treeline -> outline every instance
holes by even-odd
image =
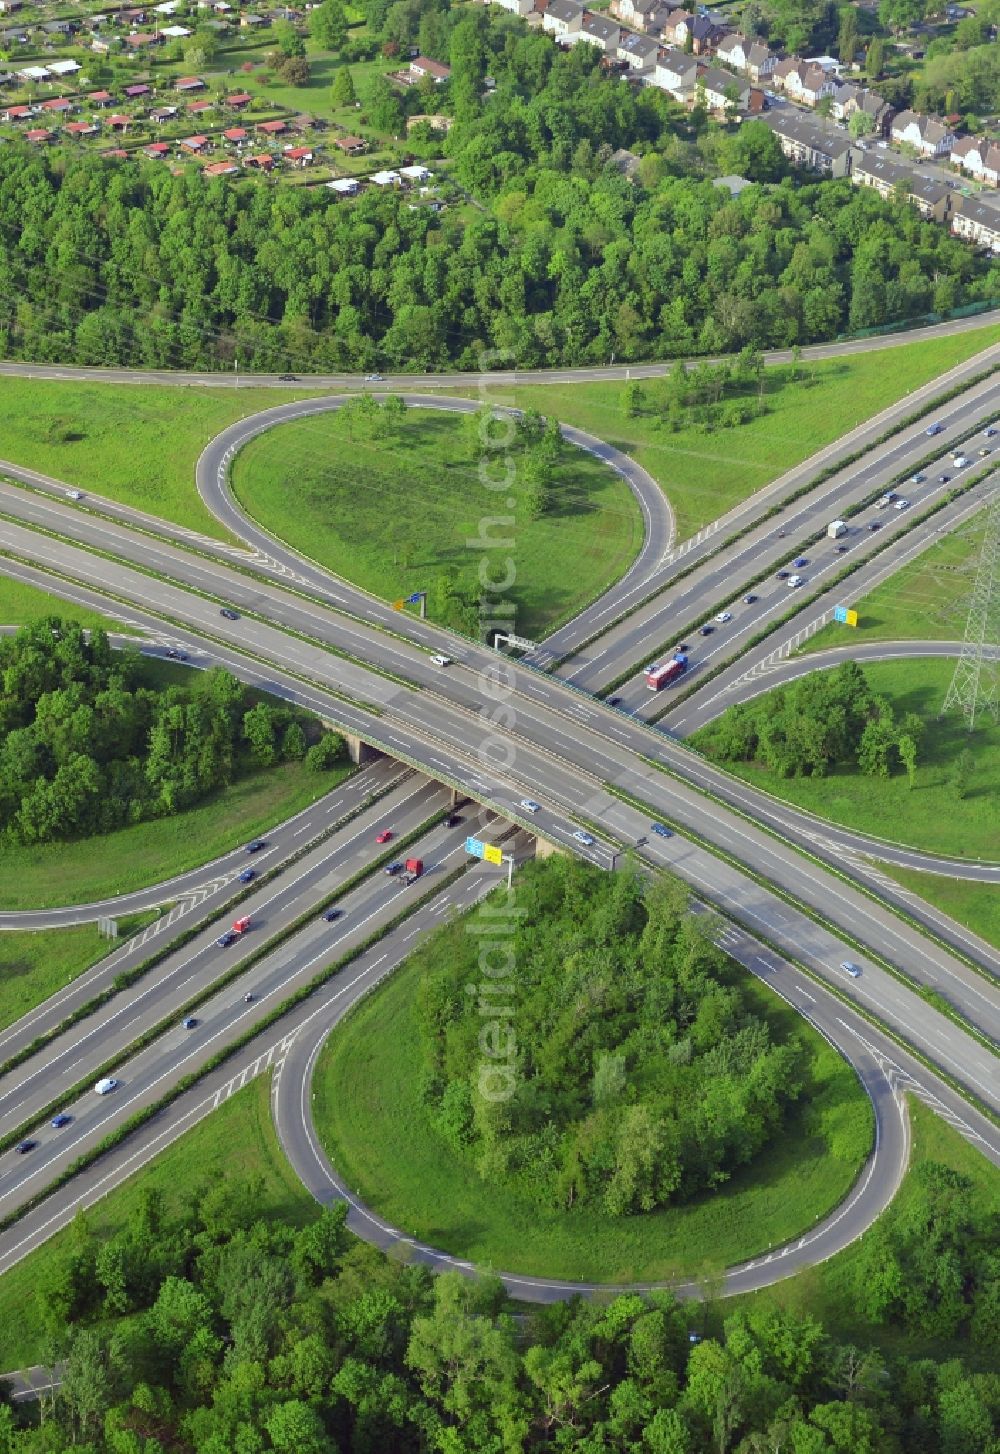
[[[467,1157],[486,1181],[508,1184],[540,1206],[591,1204],[616,1217],[677,1203],[724,1183],[737,1167],[747,1164],[782,1128],[787,1108],[804,1089],[804,1053],[798,1041],[775,1044],[765,1021],[752,1011],[729,962],[676,884],[661,881],[645,888],[636,874],[607,875],[571,859],[524,869],[518,894],[519,927],[498,958],[516,965],[509,981],[483,979],[478,936],[459,924],[422,949],[417,1017],[423,1055],[423,1095],[434,1124],[447,1146]],[[508,1095],[481,1094],[482,1030],[490,1014],[513,1022]]]
[[[809,673],[788,686],[775,689],[750,702],[730,707],[721,717],[697,734],[695,741],[707,755],[723,762],[758,761],[780,776],[824,776],[832,767],[856,767],[867,776],[886,777],[903,768],[913,786],[924,724],[918,715],[909,711],[898,720],[890,702],[872,689],[861,666],[849,661],[834,670]]]
[[[216,1179],[193,1192],[183,1211],[167,1213],[160,1194],[146,1190],[122,1231],[101,1239],[79,1216],[57,1256],[41,1262],[33,1291],[52,1333],[47,1361],[66,1360],[57,1392],[43,1395],[40,1425],[31,1405],[0,1408],[0,1450],[5,1454],[419,1454],[503,1454],[552,1450],[597,1454],[994,1454],[1000,1449],[1000,1375],[971,1372],[960,1360],[886,1358],[831,1336],[818,1320],[757,1301],[735,1312],[722,1305],[679,1304],[669,1293],[561,1303],[517,1313],[495,1279],[468,1280],[387,1259],[345,1233],[341,1203],[298,1228],[260,1217],[263,1188],[252,1181]],[[923,1298],[932,1318],[933,1289],[947,1280],[951,1302],[969,1295],[954,1279],[965,1270],[964,1178],[929,1167],[926,1231],[927,1254],[907,1267],[903,1295],[917,1323]],[[981,1307],[982,1348],[989,1349],[996,1330],[995,1270],[992,1300]],[[930,1264],[936,1255],[949,1266],[944,1279]]]
[[[734,428],[768,412],[762,354],[746,347],[735,359],[716,364],[702,363],[690,368],[679,361],[667,376],[649,383],[629,382],[623,390],[620,399],[626,417],[652,416],[660,428],[670,432],[693,427],[709,433],[718,428]],[[796,364],[790,371],[771,371],[770,383],[799,377]]]
[[[455,118],[446,143],[457,181],[477,206],[458,196],[442,213],[367,189],[355,202],[337,203],[321,188],[262,187],[131,160],[111,163],[89,152],[0,148],[0,354],[44,361],[172,367],[329,370],[529,367],[791,346],[1000,295],[1000,262],[985,259],[910,209],[842,179],[802,183],[788,177],[773,134],[755,121],[730,133],[683,114],[662,93],[605,76],[587,45],[565,54],[513,16],[464,10],[444,36],[453,76],[438,100]],[[708,179],[720,168],[758,181],[734,199]],[[623,146],[641,154],[638,183],[625,179],[611,159]]]
[[[192,685],[156,690],[142,684],[143,661],[136,650],[112,651],[106,632],[94,630],[87,639],[78,623],[50,616],[0,641],[0,837],[28,844],[93,834],[180,811],[231,781],[252,765],[269,766],[281,759],[308,759],[317,770],[329,765],[342,753],[343,743],[330,733],[309,747],[301,716],[284,707],[250,698],[243,684],[221,667],[198,675]]]

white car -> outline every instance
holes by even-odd
[[[66,492],[66,497],[71,500],[80,500],[84,497],[80,490],[73,489]]]
[[[716,615],[715,620],[720,623],[728,623],[732,618],[732,614],[728,611],[722,611]]]
[[[430,658],[433,663],[441,667],[446,667],[450,665],[452,660],[449,656],[439,653],[435,653]]]
[[[579,830],[574,832],[573,836],[575,840],[584,846],[593,846],[595,842],[594,837],[585,831]]]
[[[960,453],[953,458],[953,464],[956,469],[961,469],[965,467],[969,464],[969,459]]]
[[[918,473],[911,477],[909,481],[912,485],[920,485],[926,481],[926,476],[922,473]]]
[[[113,1077],[105,1077],[98,1081],[94,1088],[96,1093],[103,1096],[112,1092],[120,1086],[119,1080]]]
[[[797,574],[793,574],[788,579],[787,584],[789,588],[794,588],[800,586],[802,583],[802,577]]]
[[[893,508],[898,511],[902,511],[908,508],[910,503],[906,498],[901,498],[895,502]]]
[[[860,967],[850,961],[843,961],[840,966],[843,971],[853,978],[857,978],[861,976],[861,971]]]
[[[526,798],[519,801],[522,809],[529,813],[534,814],[540,811],[540,804],[532,799]]]

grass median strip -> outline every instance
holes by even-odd
[[[70,1180],[124,1140],[130,1134],[157,1115],[181,1095],[268,1029],[342,970],[404,923],[430,898],[442,893],[467,872],[469,867],[468,861],[454,870],[432,888],[431,893],[409,900],[405,908],[387,924],[376,930],[356,947],[320,971],[305,985],[288,997],[235,1041],[221,1050],[197,1070],[184,1077],[154,1103],[136,1113],[89,1151],[83,1154],[43,1189],[14,1212],[0,1220],[0,1233],[4,1232]]]

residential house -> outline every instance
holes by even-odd
[[[77,139],[80,139],[98,134],[99,130],[98,126],[93,122],[81,121],[74,121],[66,124],[63,129],[65,133]]]
[[[353,178],[339,178],[325,184],[328,189],[341,196],[351,196],[356,195],[359,189],[359,184],[357,180]]]
[[[208,137],[204,135],[191,136],[180,141],[179,146],[186,151],[193,154],[198,154],[205,150],[209,143]]]
[[[646,31],[650,21],[663,6],[663,0],[611,0],[610,11],[624,24],[635,30]]]
[[[751,40],[739,33],[724,35],[716,48],[716,58],[741,74],[745,74],[754,85],[766,83],[778,61],[766,44],[757,40]]]
[[[33,108],[25,104],[19,104],[4,108],[0,113],[0,120],[7,122],[17,122],[25,120],[33,114]]]
[[[40,109],[45,112],[59,114],[68,114],[72,109],[73,103],[69,100],[65,98],[53,98],[42,103]]]
[[[23,0],[0,0],[0,14],[10,14],[22,8]]]
[[[493,2],[498,4],[512,13],[524,17],[532,13],[534,9],[534,0],[493,0]]]
[[[772,70],[771,79],[774,85],[784,90],[790,98],[803,104],[814,107],[825,97],[833,95],[836,82],[820,65],[791,57],[777,63]]]
[[[420,163],[399,167],[400,176],[411,186],[426,182],[431,178],[432,174],[428,168]]]
[[[205,89],[205,82],[200,77],[192,76],[181,77],[176,80],[174,89],[179,92],[186,93],[191,93],[200,91]]]
[[[979,181],[995,186],[1000,185],[1000,144],[985,137],[963,137],[952,147],[950,158],[951,162],[960,166]]]
[[[269,137],[281,135],[288,130],[288,125],[284,120],[278,119],[256,124],[256,132]]]
[[[284,161],[296,166],[303,167],[310,165],[313,161],[313,150],[307,146],[287,147],[282,154]]]
[[[143,152],[148,158],[156,160],[162,160],[166,158],[170,150],[169,144],[165,142],[155,142],[144,147]]]
[[[749,104],[750,92],[751,88],[748,81],[736,77],[730,72],[717,67],[700,67],[696,82],[696,95],[702,91],[708,109],[714,112],[725,113],[731,108],[740,111],[746,110]]]
[[[243,158],[243,163],[244,167],[253,169],[264,172],[270,172],[274,165],[274,157],[269,154],[258,154]]]
[[[698,62],[690,55],[678,50],[668,48],[659,52],[655,64],[652,84],[665,91],[674,99],[683,104],[693,99],[698,75]]]
[[[579,31],[582,27],[583,7],[574,0],[549,0],[542,18],[543,29],[557,40],[562,40]]]
[[[41,128],[29,130],[25,134],[25,139],[32,144],[45,144],[53,140],[54,134],[51,130]]]
[[[839,133],[826,129],[812,118],[795,111],[784,109],[762,118],[774,133],[785,156],[795,164],[836,177],[850,175],[853,154],[850,141]]]
[[[748,179],[734,174],[713,179],[713,186],[727,191],[731,198],[737,198],[746,188],[756,185]]]
[[[442,84],[450,78],[451,70],[449,66],[423,56],[418,56],[410,62],[409,71],[412,84],[416,84],[426,77],[430,77],[436,86]]]
[[[362,138],[351,136],[337,137],[334,142],[335,146],[348,155],[358,155],[364,153],[367,149],[368,143]]]
[[[621,37],[621,27],[614,21],[603,15],[590,12],[584,12],[581,28],[572,39],[594,45],[605,55],[615,56]]]
[[[1000,211],[980,198],[959,197],[954,205],[951,221],[951,230],[955,235],[963,238],[996,254],[1000,254]]]
[[[158,125],[163,124],[175,118],[179,112],[177,106],[163,106],[150,111],[149,115],[151,121]]]
[[[659,48],[657,40],[653,37],[623,32],[616,54],[618,60],[623,62],[633,71],[649,69],[651,78]]]
[[[251,29],[269,26],[270,22],[269,18],[263,15],[256,13],[245,12],[240,15],[239,24],[241,28]]]
[[[235,163],[228,161],[221,161],[204,167],[203,172],[204,176],[224,176],[236,174],[239,169]]]
[[[93,38],[90,43],[90,50],[96,54],[101,55],[107,54],[121,45],[121,39],[118,35],[104,36],[98,35]]]
[[[127,159],[129,155],[128,151],[122,148],[114,148],[102,151],[98,154],[104,159]]]
[[[190,116],[196,117],[213,110],[216,103],[210,99],[204,99],[188,103],[187,111]]]
[[[223,138],[229,143],[234,146],[239,150],[246,144],[249,138],[249,133],[243,127],[233,127],[223,131]]]
[[[956,142],[956,136],[949,126],[938,118],[926,116],[907,110],[899,113],[893,120],[891,126],[891,139],[898,144],[912,146],[922,155],[930,157],[947,156]]]
[[[130,54],[137,54],[143,51],[163,44],[163,36],[157,33],[136,32],[128,35],[124,38],[124,44]]]
[[[661,28],[661,34],[664,41],[671,45],[690,50],[693,54],[700,55],[707,54],[722,38],[724,34],[713,21],[703,14],[678,9],[672,12]]]
[[[381,170],[371,175],[368,179],[370,183],[381,188],[401,186],[401,178],[399,172],[392,170]]]
[[[28,82],[34,82],[39,83],[48,81],[50,78],[50,73],[47,68],[39,66],[26,66],[17,72],[18,79]]]
[[[856,184],[873,188],[884,198],[897,195],[904,196],[925,218],[940,222],[946,221],[951,211],[951,191],[947,185],[925,176],[916,168],[879,154],[868,153],[854,160],[851,180]]]
[[[252,98],[250,93],[235,93],[225,98],[225,103],[230,109],[238,111],[243,110],[250,102]]]
[[[75,74],[81,71],[82,68],[80,64],[74,60],[59,60],[49,62],[47,67],[51,75],[57,77],[63,77]]]
[[[89,93],[86,98],[92,107],[99,109],[105,108],[113,103],[113,97],[109,91],[101,90],[93,93]]]
[[[163,27],[160,33],[165,39],[183,39],[191,36],[193,32],[190,29],[178,24]]]
[[[136,100],[152,94],[150,85],[144,83],[140,83],[124,88],[124,96],[129,100]]]
[[[127,133],[128,128],[133,124],[134,118],[121,114],[114,114],[109,117],[102,118],[105,125],[113,131],[119,131],[123,134]]]
[[[51,37],[71,35],[77,27],[77,22],[64,19],[55,19],[43,23],[40,28],[44,35]]]

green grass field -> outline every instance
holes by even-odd
[[[0,1029],[4,1029],[30,1010],[70,983],[82,973],[114,950],[116,946],[100,935],[95,924],[53,930],[0,932]],[[125,916],[118,920],[119,945],[158,916],[155,910],[146,913]]]
[[[68,842],[0,847],[0,909],[19,910],[88,902],[136,890],[204,864],[289,817],[332,789],[351,769],[347,766],[319,775],[307,771],[301,763],[291,762],[247,773],[229,787],[175,817],[152,820],[94,838]]]
[[[161,1190],[167,1212],[179,1212],[194,1192],[229,1174],[242,1179],[261,1176],[260,1219],[280,1219],[300,1226],[314,1215],[317,1204],[308,1196],[286,1161],[275,1136],[270,1111],[270,1075],[263,1075],[236,1094],[85,1215],[96,1234],[109,1238],[130,1222],[146,1188]],[[32,1364],[46,1356],[46,1339],[34,1290],[59,1259],[72,1233],[71,1227],[59,1233],[0,1278],[0,1368],[7,1370]]]
[[[827,444],[913,390],[1000,339],[1000,327],[994,324],[968,332],[808,366],[814,382],[780,384],[787,371],[781,368],[764,371],[772,386],[766,393],[771,412],[745,425],[708,434],[690,428],[674,434],[658,430],[652,417],[627,418],[621,405],[622,384],[525,385],[497,391],[497,402],[535,408],[588,431],[627,451],[661,483],[677,516],[678,540],[683,540]],[[647,385],[651,399],[656,396],[654,383]]]
[[[750,998],[768,1018],[777,1037],[798,1036],[811,1050],[811,1085],[789,1118],[787,1136],[731,1180],[721,1192],[682,1207],[614,1220],[591,1210],[545,1214],[499,1185],[483,1183],[431,1128],[419,1096],[419,1043],[412,1008],[418,981],[413,965],[404,965],[336,1030],[321,1055],[316,1072],[314,1109],[317,1128],[335,1166],[381,1216],[435,1245],[480,1264],[525,1274],[600,1281],[630,1281],[709,1273],[807,1229],[846,1195],[870,1147],[871,1110],[850,1068],[798,1015],[755,981],[749,981]]]
[[[994,884],[968,882],[948,877],[899,868],[881,862],[878,869],[1000,950],[1000,894]]]
[[[23,626],[52,615],[65,616],[69,614],[86,629],[102,628],[110,632],[121,631],[122,624],[100,614],[70,604],[56,596],[30,585],[3,575],[3,561],[0,557],[0,626]]]
[[[462,579],[474,581],[483,556],[493,579],[501,580],[513,569],[517,577],[503,596],[517,607],[516,630],[530,636],[542,635],[573,614],[624,572],[642,545],[641,513],[633,496],[619,476],[590,455],[564,443],[556,471],[554,508],[538,519],[529,519],[523,507],[523,489],[517,477],[501,497],[478,482],[473,446],[465,422],[453,415],[410,409],[393,434],[383,441],[350,437],[343,416],[331,414],[283,425],[250,441],[235,459],[232,475],[235,494],[258,522],[339,575],[388,600],[430,587],[429,613],[434,616],[433,581],[452,567]],[[510,539],[511,545],[478,550],[467,543],[478,539],[485,520],[487,540]],[[510,514],[509,524],[489,524],[490,518]]]
[[[876,1343],[888,1354],[916,1359],[930,1357],[940,1362],[958,1354],[974,1365],[995,1369],[995,1350],[977,1356],[965,1341],[951,1343],[922,1338],[892,1327],[873,1326],[857,1313],[859,1280],[865,1273],[865,1236],[828,1261],[759,1293],[745,1295],[723,1302],[717,1310],[722,1317],[750,1299],[762,1300],[820,1320],[835,1339],[864,1347]],[[1000,1214],[1000,1171],[950,1127],[914,1097],[908,1099],[913,1136],[909,1168],[896,1199],[883,1216],[891,1223],[912,1201],[915,1185],[912,1173],[916,1166],[931,1161],[942,1163],[970,1178],[975,1185],[971,1197],[975,1222],[985,1230]]]
[[[927,549],[858,601],[851,600],[849,580],[840,598],[859,612],[858,626],[852,629],[830,623],[802,646],[800,654],[858,642],[909,640],[962,640],[977,561],[986,522],[979,511],[957,532],[936,539]]]
[[[927,724],[918,762],[915,788],[911,791],[904,772],[885,779],[863,776],[856,770],[836,769],[824,778],[780,778],[760,765],[741,763],[725,765],[742,779],[838,824],[927,851],[968,859],[1000,857],[996,827],[1000,817],[1000,727],[988,720],[970,736],[956,713],[939,721],[937,716],[955,668],[949,659],[922,658],[864,663],[865,674],[875,691],[886,696],[899,714],[915,711]],[[967,796],[960,800],[950,780],[956,758],[966,747],[974,754],[975,768]],[[704,729],[691,737],[697,747],[711,729]]]
[[[236,420],[296,397],[310,397],[309,391],[284,393],[252,388],[187,388],[32,380],[9,377],[0,391],[0,455],[6,460],[218,538],[228,538],[224,529],[201,503],[195,488],[194,471],[198,455],[213,437]]]

